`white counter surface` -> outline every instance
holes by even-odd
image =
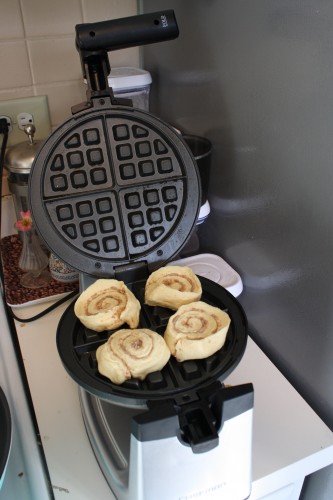
[[[255,393],[253,440],[253,486],[251,500],[264,497],[279,500],[291,500],[298,499],[304,477],[314,471],[333,463],[333,434],[268,359],[250,338],[245,354],[238,366],[229,377],[227,382],[233,384],[253,382]],[[66,304],[34,323],[15,322],[31,392],[54,493],[56,500],[90,500],[95,497],[101,500],[107,500],[115,498],[111,492],[99,468],[89,444],[80,411],[77,385],[68,375],[63,367],[56,348],[56,330],[59,319],[68,304]],[[45,305],[21,309],[15,312],[23,318],[31,316],[44,309]]]

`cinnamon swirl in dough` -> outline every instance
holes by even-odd
[[[183,361],[191,359],[203,359],[215,353],[224,345],[227,333],[230,323],[230,318],[228,314],[220,309],[203,302],[199,301],[187,305],[181,306],[175,314],[169,318],[168,324],[164,336],[164,338],[172,354],[179,361]]]
[[[200,300],[202,293],[202,289],[201,284],[198,278],[194,273],[191,268],[183,266],[167,266],[159,269],[151,274],[147,281],[145,289],[145,303],[152,306],[162,306],[173,310],[177,310],[182,305],[190,303],[194,301]]]
[[[99,347],[96,352],[96,356],[98,364],[98,371],[103,375],[107,377],[115,384],[121,384],[125,381],[131,378],[138,378],[142,380],[150,373],[160,370],[165,366],[170,357],[170,352],[162,336],[152,330],[146,329],[121,329],[111,335],[107,342]]]
[[[118,328],[126,322],[132,328],[136,328],[139,323],[139,317],[141,306],[139,302],[123,282],[113,279],[99,279],[81,293],[74,306],[74,313],[86,327],[98,332]]]

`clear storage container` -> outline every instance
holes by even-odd
[[[149,111],[149,99],[152,80],[150,73],[143,69],[131,67],[121,67],[117,68],[112,68],[108,80],[108,84],[113,90],[115,97],[122,97],[132,99],[133,107],[148,111]]]

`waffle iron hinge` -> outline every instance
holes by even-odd
[[[148,271],[148,265],[146,261],[142,261],[138,262],[133,262],[118,266],[114,267],[114,278],[118,280],[125,282],[123,283],[128,283],[147,279],[149,274]]]

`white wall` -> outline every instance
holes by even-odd
[[[85,89],[83,83],[79,56],[75,46],[75,24],[101,21],[134,15],[137,13],[137,0],[0,0],[0,100],[4,100],[37,95],[47,95],[53,128],[71,116],[71,106],[85,100]],[[110,56],[111,66],[139,66],[139,51],[137,47],[113,52]]]

